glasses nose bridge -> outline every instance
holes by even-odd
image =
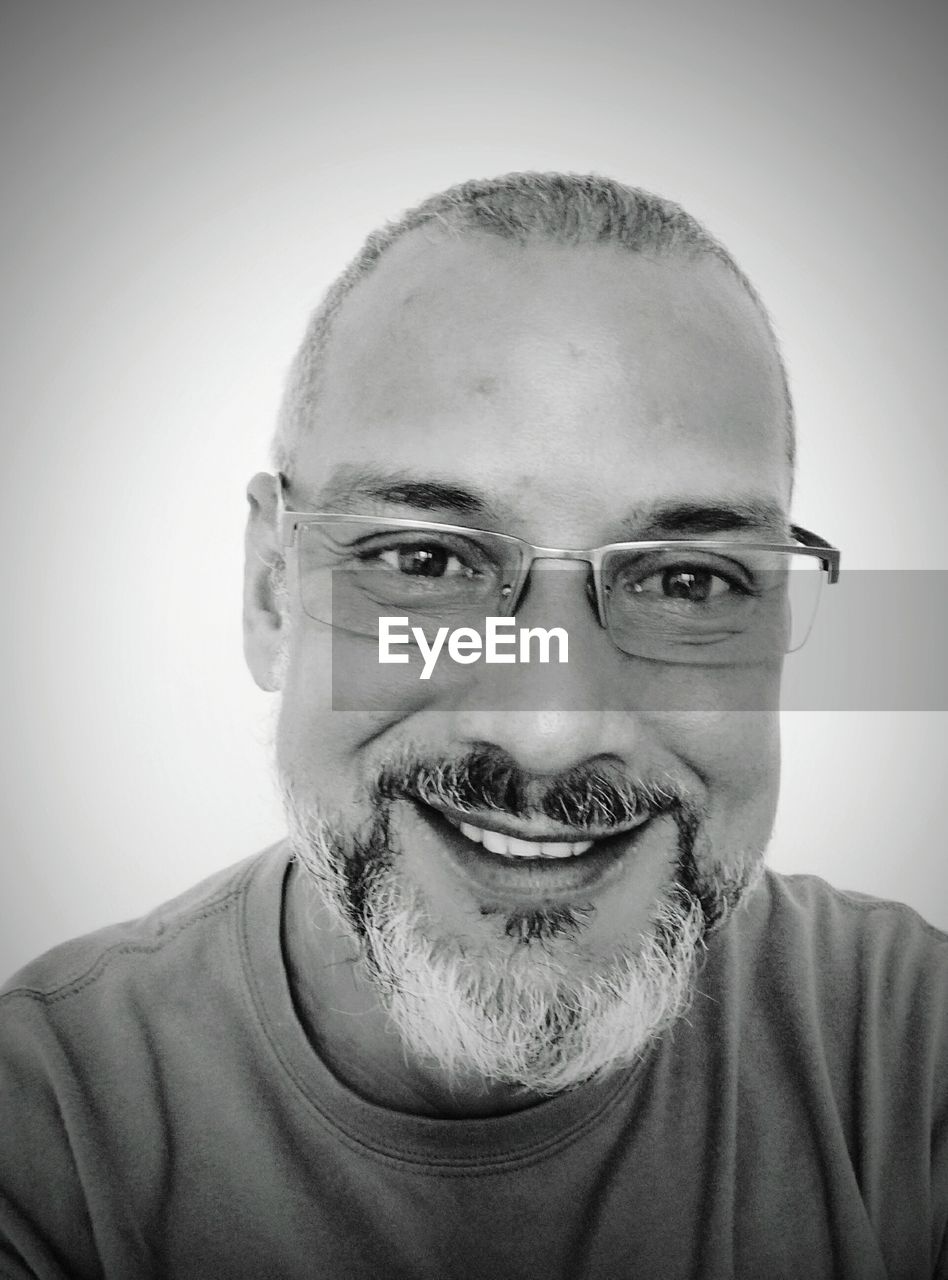
[[[515,605],[519,603],[529,583],[535,563],[539,561],[563,561],[584,563],[590,566],[590,574],[587,578],[587,584],[592,578],[593,588],[588,594],[599,624],[604,627],[605,620],[600,586],[596,572],[598,558],[595,550],[585,549],[538,546],[531,544],[524,544],[529,553],[529,558],[524,570]]]
[[[531,553],[531,564],[537,560],[556,560],[583,561],[592,565],[594,559],[594,553],[590,550],[544,547],[530,545],[529,549]]]

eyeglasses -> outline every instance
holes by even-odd
[[[599,622],[622,653],[659,661],[717,665],[754,664],[799,648],[807,638],[815,616],[823,581],[838,581],[840,551],[821,538],[797,526],[790,527],[794,544],[706,540],[669,540],[614,543],[583,550],[537,546],[511,535],[444,523],[285,509],[283,476],[279,477],[278,524],[282,546],[294,549],[299,598],[306,616],[355,636],[378,636],[380,616],[403,616],[429,638],[443,625],[483,630],[485,617],[512,616],[524,598],[535,564],[553,561],[558,569],[587,566],[584,587]]]

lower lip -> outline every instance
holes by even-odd
[[[652,821],[647,821],[633,831],[599,840],[586,853],[567,858],[512,858],[495,854],[464,836],[449,822],[427,806],[414,805],[426,824],[436,832],[454,867],[471,886],[481,892],[514,900],[572,898],[579,892],[587,893],[608,885],[620,872],[625,858],[636,846]]]

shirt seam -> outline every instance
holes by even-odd
[[[18,985],[0,995],[0,1005],[17,997],[31,999],[46,1005],[51,1005],[81,993],[100,979],[113,959],[125,955],[146,955],[156,953],[175,940],[188,929],[199,922],[228,910],[245,889],[242,882],[208,902],[181,921],[165,930],[151,942],[120,941],[106,947],[83,972],[47,990],[38,986]]]
[[[867,914],[880,910],[892,911],[914,925],[919,925],[936,941],[944,944],[948,943],[948,934],[930,922],[909,904],[892,899],[863,895],[859,891],[841,889],[820,877],[811,873],[778,873],[785,882],[807,883],[815,881],[829,891],[833,898],[845,907],[863,914]]]

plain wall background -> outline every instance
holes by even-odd
[[[269,757],[273,701],[255,689],[242,662],[240,623],[243,486],[265,457],[283,375],[310,309],[369,229],[449,182],[521,168],[598,170],[677,198],[722,238],[754,280],[774,315],[792,375],[801,435],[796,518],[838,540],[848,566],[948,568],[943,492],[948,460],[944,420],[946,11],[931,4],[831,0],[544,3],[280,4],[6,0],[0,11],[0,281],[2,479],[3,721],[0,796],[0,975],[62,938],[138,913],[282,834]],[[942,832],[946,720],[943,714],[795,713],[785,716],[785,783],[771,860],[782,869],[816,871],[840,885],[907,900],[948,928],[948,873]]]

